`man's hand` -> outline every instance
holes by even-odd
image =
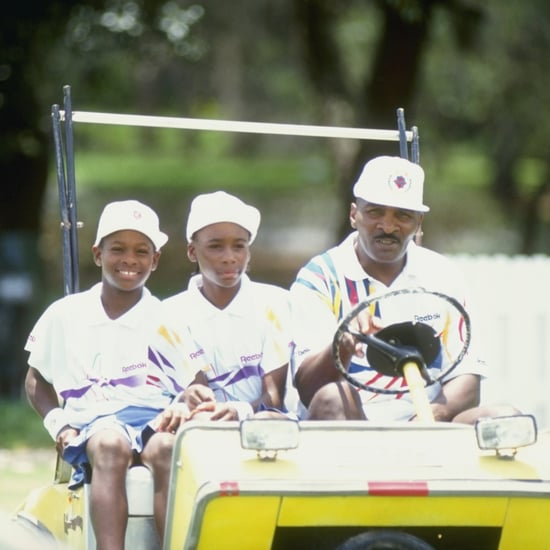
[[[367,311],[363,310],[354,318],[350,324],[350,328],[355,331],[362,334],[374,334],[379,330],[383,328],[383,324],[379,318],[372,315]],[[352,356],[364,357],[364,343],[357,340],[349,333],[345,333],[340,342],[340,357],[344,365],[348,366]]]

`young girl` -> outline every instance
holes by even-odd
[[[101,268],[101,281],[88,290],[59,299],[48,307],[31,331],[25,349],[30,352],[25,387],[31,405],[44,419],[44,425],[56,443],[57,451],[81,473],[91,470],[90,511],[98,547],[123,549],[128,509],[125,486],[126,472],[137,452],[141,462],[152,470],[155,486],[155,521],[161,538],[163,533],[174,431],[182,420],[182,411],[177,407],[169,407],[173,394],[182,387],[162,387],[147,365],[147,348],[161,302],[144,287],[150,275],[158,266],[161,250],[168,237],[160,230],[157,214],[146,205],[132,200],[109,203],[101,215],[92,251],[95,264]],[[141,432],[145,425],[153,420],[158,431],[143,445]]]
[[[189,403],[191,408],[198,406],[197,411],[209,410],[211,419],[244,418],[256,413],[266,416],[282,416],[291,340],[288,331],[288,302],[286,290],[276,286],[251,281],[246,274],[250,259],[250,247],[256,236],[260,222],[260,211],[222,190],[197,196],[192,202],[186,229],[188,259],[197,264],[198,273],[191,278],[187,290],[163,301],[163,327],[159,350],[164,358],[175,357],[180,353],[178,342],[183,331],[188,330],[199,348],[206,367],[197,374],[195,381],[203,385],[196,387],[195,401]]]

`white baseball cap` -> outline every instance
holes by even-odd
[[[187,222],[186,233],[187,242],[191,242],[194,233],[203,228],[212,224],[224,222],[230,222],[239,225],[245,229],[250,233],[250,244],[254,241],[260,224],[261,216],[258,209],[245,203],[238,198],[223,191],[217,191],[211,193],[201,194],[194,198],[191,204],[190,210]]]
[[[360,198],[370,203],[377,204],[421,212],[429,212],[429,207],[423,204],[423,194],[424,172],[419,165],[400,157],[382,156],[373,159],[366,163],[358,179],[353,188],[354,197]]]
[[[140,232],[149,238],[153,243],[157,252],[167,242],[168,236],[159,230],[159,219],[156,213],[148,206],[136,200],[125,200],[112,202],[106,205],[99,219],[96,238],[94,246],[98,246],[103,238],[117,231],[126,230],[134,230]]]

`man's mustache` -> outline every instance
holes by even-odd
[[[377,233],[374,238],[377,239],[382,239],[393,240],[397,242],[400,242],[400,240],[395,234],[391,233],[392,234],[382,233]]]

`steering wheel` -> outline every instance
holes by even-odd
[[[444,378],[462,361],[468,350],[471,338],[471,328],[470,317],[464,308],[456,299],[445,294],[418,287],[396,290],[383,294],[375,295],[360,303],[342,320],[334,336],[332,350],[336,368],[349,383],[361,389],[382,394],[401,394],[411,391],[409,379],[403,372],[412,363],[417,367],[425,385],[430,385]],[[406,377],[407,384],[398,388],[382,387],[373,384],[380,377],[373,377],[369,383],[360,382],[343,364],[340,355],[340,341],[347,334],[366,345],[365,353],[369,366],[381,374],[392,377]],[[390,316],[397,319],[401,315],[401,321],[392,323],[374,334],[362,334],[351,327],[353,320],[364,310],[376,304],[380,307],[384,306],[383,302],[391,303]],[[443,328],[438,332],[426,321],[443,326],[448,330],[460,331],[461,338],[449,345],[449,341],[442,345]],[[429,305],[433,315],[415,315],[412,311],[418,311],[418,304],[422,304],[424,311]],[[410,319],[406,318],[408,312]]]

